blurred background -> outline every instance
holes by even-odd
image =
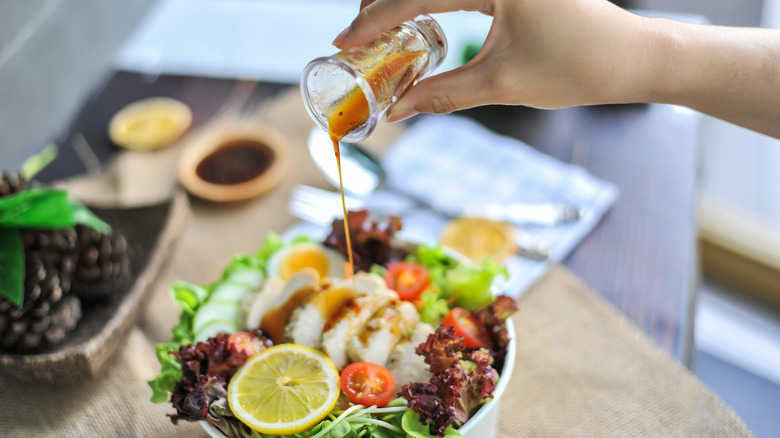
[[[696,352],[692,366],[697,375],[738,412],[758,437],[780,437],[780,416],[776,415],[780,400],[780,141],[707,117],[701,117],[699,228],[702,280],[698,301],[695,332]],[[102,0],[0,0],[0,167],[11,170],[58,135],[101,82],[108,78],[120,49],[149,11],[164,0],[128,0],[107,2]],[[615,2],[627,8],[683,13],[720,25],[780,27],[780,0],[635,0]],[[354,3],[357,11],[358,0],[342,0]],[[283,0],[292,5],[295,0]]]

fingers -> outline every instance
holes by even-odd
[[[397,102],[390,109],[386,119],[391,122],[401,121],[419,113],[429,113],[442,114],[486,104],[492,101],[489,92],[490,87],[484,85],[487,79],[487,73],[476,63],[475,65],[468,65],[425,79],[414,86]]]
[[[374,39],[382,33],[393,28],[401,23],[412,19],[419,15],[425,14],[450,12],[462,10],[471,11],[484,11],[492,9],[492,0],[428,0],[424,1],[416,0],[361,0],[362,9],[351,25],[340,34],[332,44],[341,49],[352,47],[366,43]]]

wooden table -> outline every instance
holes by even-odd
[[[697,125],[697,116],[690,111],[665,105],[623,105],[547,111],[508,107],[485,107],[462,112],[500,133],[518,138],[563,161],[581,165],[598,177],[616,183],[621,192],[619,200],[598,226],[573,252],[565,264],[622,311],[663,348],[679,360],[690,365],[692,341],[693,308],[698,269],[694,215]],[[103,89],[85,104],[70,128],[56,142],[62,146],[59,158],[39,178],[48,181],[85,172],[85,161],[105,161],[117,150],[107,138],[106,127],[112,115],[127,103],[148,96],[166,95],[180,99],[192,107],[195,127],[212,117],[232,95],[250,90],[252,99],[267,98],[284,89],[284,85],[179,76],[148,77],[120,71],[110,78]],[[85,152],[87,144],[95,157]]]

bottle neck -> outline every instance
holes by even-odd
[[[431,72],[441,65],[447,53],[447,41],[441,26],[431,17],[427,15],[421,15],[412,20],[403,24],[418,33],[423,41],[426,45],[429,53],[429,59],[426,74]]]

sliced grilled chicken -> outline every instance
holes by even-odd
[[[311,268],[304,268],[292,276],[286,283],[277,297],[271,303],[261,319],[260,328],[264,333],[271,337],[275,344],[279,344],[284,342],[284,336],[285,328],[294,310],[309,300],[309,298],[318,291],[320,281],[320,277],[317,271]]]
[[[351,286],[347,287],[341,281],[331,285],[325,285],[304,304],[294,311],[285,329],[285,341],[314,348],[320,347],[322,335],[327,325],[332,325],[333,321],[339,318],[343,312],[355,305],[358,294]]]
[[[411,382],[428,382],[431,377],[428,365],[424,362],[424,358],[415,352],[415,348],[426,340],[429,334],[434,333],[434,328],[430,325],[420,321],[409,335],[403,338],[392,350],[389,356],[386,367],[394,377],[395,387],[394,392],[399,392],[403,386]]]
[[[339,284],[344,287],[353,288],[357,293],[361,295],[373,293],[379,290],[389,290],[384,279],[377,274],[361,272],[348,279],[340,280]]]
[[[407,301],[400,301],[379,311],[368,321],[359,334],[348,341],[347,352],[351,362],[370,362],[385,366],[391,351],[403,337],[411,332],[420,321],[420,317],[414,305]]]
[[[266,312],[270,309],[272,304],[281,293],[286,283],[282,279],[275,277],[265,279],[259,291],[248,295],[244,298],[241,305],[240,324],[242,328],[254,329],[259,328],[262,319]]]
[[[345,280],[343,284],[353,287],[358,295],[349,306],[342,306],[343,311],[325,323],[322,339],[321,349],[330,357],[337,369],[342,370],[348,363],[347,344],[351,338],[356,337],[375,313],[381,309],[398,300],[398,295],[393,291],[387,288],[382,278],[375,274],[362,274],[357,274],[351,279]]]

